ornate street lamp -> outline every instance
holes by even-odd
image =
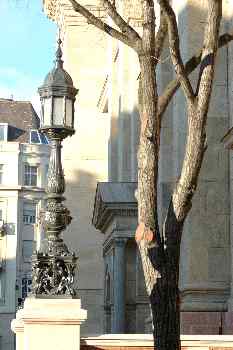
[[[61,233],[71,221],[70,211],[63,204],[65,187],[65,183],[61,160],[61,156],[62,140],[74,133],[74,107],[75,97],[78,91],[73,85],[72,79],[69,75],[63,68],[61,41],[59,38],[56,56],[55,66],[52,70],[46,77],[42,86],[38,89],[42,106],[41,132],[45,134],[49,139],[51,144],[51,151],[48,174],[48,181],[46,191],[46,198],[47,202],[45,211],[41,212],[41,221],[45,229],[48,244],[43,246],[41,250],[33,254],[32,259],[32,295],[38,297],[71,297],[75,296],[75,291],[73,287],[74,273],[77,262],[77,258],[74,253],[70,253],[67,247],[60,236]]]

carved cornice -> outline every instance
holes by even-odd
[[[56,21],[57,16],[58,8],[60,4],[60,1],[54,0],[43,0],[43,7],[45,12],[48,17],[49,18],[55,21]]]
[[[113,219],[113,218],[117,216],[126,217],[137,217],[137,202],[134,193],[137,187],[137,183],[123,183],[125,182],[112,183],[98,183],[96,191],[92,223],[95,227],[97,229],[104,233]],[[121,192],[122,194],[122,200],[121,197]]]
[[[134,231],[117,231],[115,232],[114,232],[104,241],[103,246],[103,256],[107,255],[115,245],[120,243],[125,244],[130,240],[133,240],[134,242]]]
[[[62,32],[61,34],[63,37],[66,30],[66,26],[74,26],[74,25],[78,26],[87,25],[87,20],[81,15],[75,12],[72,7],[71,3],[67,0],[43,0],[44,11],[48,17],[52,20],[57,23]],[[82,5],[86,6],[94,15],[100,18],[105,18],[106,16],[103,6],[85,4],[86,1],[82,0]]]

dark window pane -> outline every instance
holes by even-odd
[[[36,144],[40,143],[39,134],[38,136],[38,131],[34,130],[36,131],[31,131],[31,143],[35,143]]]
[[[0,125],[0,141],[4,141],[4,132],[5,126],[4,125]]]
[[[23,213],[23,222],[26,224],[34,224],[36,221],[36,210],[34,209],[28,209],[24,208]]]
[[[44,134],[40,133],[41,143],[44,144],[48,144],[48,142],[47,138]]]
[[[37,186],[37,166],[33,166],[25,165],[24,180],[24,185],[29,186]]]
[[[3,164],[0,164],[0,184],[4,183],[3,182],[3,175],[4,169]]]

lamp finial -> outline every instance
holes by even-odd
[[[62,41],[60,37],[60,27],[59,29],[59,33],[57,43],[58,45],[56,53],[56,64],[57,68],[63,68],[63,64],[62,55],[63,55],[61,47]]]

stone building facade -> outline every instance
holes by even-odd
[[[16,309],[22,302],[30,290],[31,280],[31,257],[33,250],[37,248],[40,242],[42,231],[38,221],[39,211],[43,203],[43,199],[45,191],[46,178],[49,160],[50,148],[47,141],[38,131],[39,123],[39,119],[30,102],[0,99],[0,349],[9,350],[14,350],[14,339],[13,334],[10,329],[10,322],[15,316]]]
[[[139,128],[139,121],[137,97],[139,68],[136,55],[132,50],[89,25],[82,17],[74,12],[68,0],[44,0],[44,7],[47,15],[58,23],[62,33],[65,67],[72,77],[80,92],[77,103],[77,135],[64,146],[68,185],[67,190],[68,204],[75,218],[69,238],[79,249],[80,261],[80,273],[79,277],[80,295],[90,314],[85,328],[88,333],[109,332],[145,332],[149,311],[144,287],[140,261],[133,238],[137,220],[136,202],[134,195],[137,178],[137,162],[136,157]],[[208,119],[207,138],[208,146],[191,212],[185,224],[182,242],[180,274],[180,285],[182,306],[182,333],[217,333],[233,331],[232,316],[232,234],[232,156],[223,146],[221,139],[233,122],[233,45],[220,49]],[[168,108],[162,124],[159,190],[160,220],[162,224],[173,186],[179,176],[183,157],[186,137],[186,113],[184,97],[180,89],[176,94]],[[201,47],[206,16],[206,2],[198,0],[172,1],[177,16],[182,55],[185,62]],[[119,10],[140,33],[142,24],[140,1],[120,1],[116,2]],[[162,91],[174,76],[168,50],[164,49],[158,73],[159,90]],[[222,33],[233,27],[233,3],[229,0],[223,0],[223,10]],[[108,21],[98,0],[89,0],[88,7],[94,14]],[[91,225],[92,216],[94,226],[104,234],[99,234]],[[192,81],[196,83],[197,71],[192,74]],[[93,314],[104,320],[103,324],[96,320]],[[86,5],[88,1],[80,0],[81,4]]]

